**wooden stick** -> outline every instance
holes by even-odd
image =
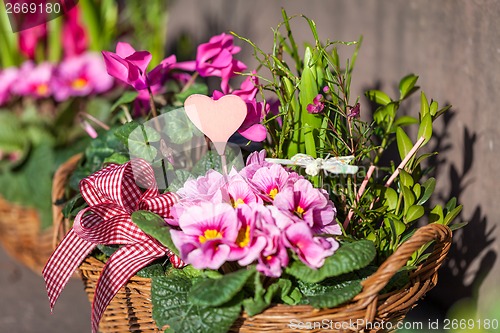
[[[365,190],[368,183],[373,173],[376,168],[373,164],[369,168],[367,173],[356,195],[356,198],[354,206],[358,203]],[[354,213],[354,211],[352,207],[349,211],[345,221],[344,222],[343,227],[344,225],[344,229],[346,229]]]
[[[425,139],[424,137],[420,137],[420,138],[415,144],[403,160],[398,166],[395,171],[388,180],[385,185],[385,187],[389,187],[398,175],[401,169],[403,169],[416,152],[422,145],[424,143]]]

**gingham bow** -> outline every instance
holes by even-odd
[[[52,310],[57,299],[73,272],[93,249],[99,244],[111,245],[116,244],[124,245],[111,256],[104,266],[98,281],[92,306],[92,331],[97,332],[99,322],[106,308],[119,289],[139,270],[154,260],[167,255],[175,267],[180,267],[185,264],[168,249],[138,228],[131,220],[131,213],[137,210],[148,210],[156,213],[163,217],[170,217],[170,207],[177,201],[177,196],[172,193],[160,194],[157,188],[153,170],[145,160],[135,159],[123,165],[113,164],[82,180],[79,186],[82,196],[89,206],[78,213],[73,226],[52,255],[44,268],[43,273]],[[139,186],[146,189],[143,194]]]

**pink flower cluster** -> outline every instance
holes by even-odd
[[[71,97],[78,96],[87,96],[93,94],[99,94],[107,91],[113,86],[114,80],[105,73],[105,67],[104,63],[98,54],[90,53],[85,53],[78,56],[67,58],[57,65],[47,62],[36,64],[31,61],[24,62],[20,68],[9,67],[0,71],[0,106],[6,103],[12,98],[16,96],[28,96],[36,99],[52,97],[59,102],[66,100]]]
[[[340,228],[335,220],[336,209],[324,190],[314,188],[310,182],[294,172],[288,171],[280,165],[264,162],[265,152],[254,153],[248,158],[247,166],[238,172],[233,169],[227,177],[213,170],[196,179],[188,180],[177,193],[181,200],[172,207],[172,218],[165,221],[173,227],[171,234],[173,242],[179,250],[181,259],[199,269],[218,269],[226,262],[237,262],[241,267],[257,262],[257,270],[263,274],[272,277],[280,277],[284,268],[288,265],[293,254],[311,268],[318,268],[323,265],[325,258],[333,254],[338,247],[338,242],[331,236],[340,234]]]
[[[232,89],[229,84],[231,78],[248,68],[244,63],[234,58],[234,55],[240,52],[240,48],[234,45],[232,36],[224,33],[213,37],[206,43],[200,44],[197,49],[196,61],[177,62],[176,57],[173,55],[165,59],[148,73],[147,69],[151,60],[151,54],[147,51],[136,51],[131,45],[121,42],[117,44],[115,53],[107,51],[102,51],[105,61],[108,74],[129,85],[139,92],[135,105],[136,109],[149,110],[149,90],[154,94],[160,94],[164,92],[164,85],[167,79],[172,78],[185,83],[192,77],[185,72],[179,72],[178,70],[190,72],[196,71],[200,77],[221,77],[221,91],[215,90],[213,94],[213,99],[218,99],[227,94],[239,95],[246,103],[248,112],[246,119],[238,131],[241,135],[249,140],[259,142],[265,140],[267,135],[266,128],[262,123],[269,110],[269,105],[263,102],[258,102],[256,98],[258,91],[259,83],[256,76],[249,76],[242,83],[239,89]]]

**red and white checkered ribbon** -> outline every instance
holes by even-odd
[[[52,255],[44,268],[43,273],[52,310],[62,290],[72,274],[89,253],[99,244],[111,245],[116,244],[123,245],[107,261],[98,280],[92,307],[92,331],[97,332],[100,319],[106,308],[116,293],[136,272],[156,259],[167,255],[175,268],[184,266],[182,260],[153,238],[147,235],[132,222],[131,215],[135,210],[146,210],[154,212],[165,218],[170,216],[170,208],[177,200],[177,196],[173,193],[159,194],[151,165],[143,160],[135,159],[123,165],[113,164],[80,181],[80,189],[82,196],[89,206],[78,213],[73,226]],[[147,189],[144,194],[139,187]]]

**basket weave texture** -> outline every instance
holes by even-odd
[[[404,243],[369,277],[362,282],[363,290],[351,301],[343,305],[329,309],[316,309],[307,305],[290,306],[279,304],[272,306],[262,313],[252,317],[242,313],[229,332],[253,333],[272,332],[290,333],[299,331],[293,323],[327,323],[331,330],[320,327],[308,329],[307,332],[387,332],[392,330],[380,330],[391,326],[379,324],[391,322],[393,329],[427,292],[437,284],[438,276],[437,271],[442,264],[451,246],[452,232],[446,225],[430,224],[418,229],[411,238]],[[134,276],[121,288],[109,305],[101,320],[99,328],[100,333],[145,332],[160,332],[152,318],[151,287],[151,279]],[[379,294],[389,281],[406,263],[414,252],[426,244],[435,241],[432,252],[426,261],[410,274],[409,283],[402,288],[387,294]],[[93,299],[96,285],[105,263],[89,256],[79,267],[79,272],[84,284],[90,303]],[[68,223],[61,223],[62,216],[54,216],[54,223],[60,226]]]
[[[44,266],[54,249],[54,232],[53,227],[42,230],[40,218],[38,213],[35,209],[9,202],[0,196],[0,242],[10,256],[25,265],[33,271],[40,275]],[[54,176],[52,193],[53,211],[54,219],[60,220],[62,216],[62,206],[55,204],[63,195],[68,176],[72,173],[81,155],[76,155],[59,167]]]

